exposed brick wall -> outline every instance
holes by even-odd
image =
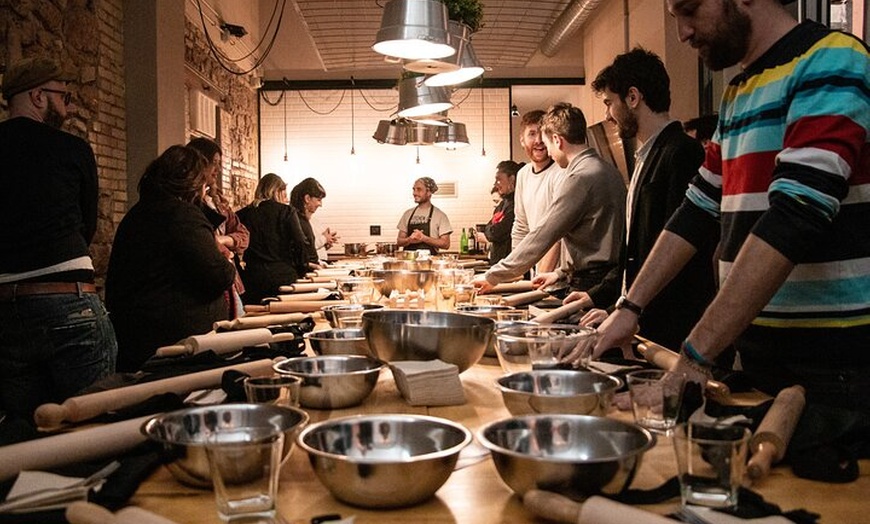
[[[223,193],[236,208],[244,206],[251,200],[258,178],[259,165],[257,123],[257,92],[249,86],[249,75],[237,76],[223,69],[210,52],[201,27],[194,21],[187,19],[185,25],[185,61],[187,66],[194,71],[187,82],[186,110],[189,116],[190,92],[195,89],[204,89],[207,95],[217,101],[220,109],[218,140],[222,148],[224,164],[222,186]],[[191,135],[190,118],[187,118],[187,136]]]
[[[5,44],[0,50],[0,65],[22,58],[39,54],[51,55],[61,60],[70,71],[76,72],[78,79],[70,84],[74,94],[71,115],[64,129],[89,141],[96,155],[99,177],[98,229],[91,247],[99,285],[103,282],[115,228],[123,215],[126,203],[126,122],[124,102],[123,63],[122,0],[56,0],[36,2],[0,2],[0,40]],[[0,119],[6,119],[6,106],[4,100],[0,104]]]

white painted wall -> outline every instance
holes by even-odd
[[[416,163],[417,147],[379,144],[371,137],[380,119],[389,119],[395,109],[399,95],[393,90],[361,90],[372,107],[363,98],[358,90],[354,92],[354,118],[351,122],[351,90],[286,91],[286,129],[284,99],[277,107],[260,100],[261,174],[274,172],[286,180],[289,188],[308,176],[316,178],[326,189],[327,195],[323,207],[315,214],[318,220],[339,232],[342,241],[353,242],[396,241],[396,226],[403,211],[414,205],[411,190],[414,180],[422,176],[430,176],[438,182],[449,181],[457,182],[457,198],[433,198],[433,203],[446,212],[455,231],[451,238],[451,250],[457,250],[461,228],[488,222],[493,206],[490,194],[498,161],[510,158],[509,88],[475,89],[457,89],[452,100],[458,106],[448,112],[451,119],[465,124],[471,145],[451,152],[434,146],[419,147],[420,164]],[[381,236],[369,236],[369,225],[381,225]],[[278,99],[280,92],[272,91],[265,94],[272,103]],[[352,128],[356,155],[350,155]],[[287,159],[285,163],[285,128]],[[480,154],[485,146],[486,156]]]

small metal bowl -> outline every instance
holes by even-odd
[[[370,349],[363,332],[362,328],[348,328],[346,329],[334,329],[311,332],[303,335],[309,342],[313,352],[317,355],[371,355]]]
[[[345,310],[359,308],[361,305],[364,311],[383,309],[385,306],[378,304],[338,304],[325,306],[320,308],[322,314],[332,328],[337,328],[338,324],[336,310]]]
[[[616,392],[622,385],[622,380],[605,374],[583,371],[561,370],[535,370],[506,375],[497,380],[506,407],[512,415],[517,416],[532,414],[574,414],[600,416],[605,416],[609,410]]]
[[[382,296],[389,297],[394,291],[398,293],[406,293],[410,291],[423,291],[428,294],[436,287],[437,272],[430,270],[381,269],[373,269],[371,274],[374,279],[378,281],[375,286]]]
[[[464,304],[455,306],[455,312],[463,314],[468,314],[497,320],[498,311],[514,310],[514,306],[490,304]],[[487,346],[484,355],[490,357],[497,357],[496,342],[495,337],[492,337],[490,342]],[[496,328],[502,327],[497,323]]]
[[[645,452],[655,445],[655,437],[648,431],[634,424],[609,418],[580,415],[530,415],[500,420],[483,426],[478,433],[478,441],[490,451],[497,470],[503,481],[520,496],[533,489],[552,491],[579,501],[596,494],[618,494],[629,486]]]
[[[329,355],[331,356],[299,357],[284,360],[273,365],[274,371],[280,374],[296,376],[301,378],[300,403],[303,407],[318,409],[338,409],[354,406],[362,403],[374,389],[384,363],[370,356],[352,355]]]
[[[296,408],[263,404],[249,404],[245,403],[195,407],[157,415],[146,421],[141,427],[141,432],[150,439],[162,445],[162,451],[166,458],[166,467],[173,476],[183,484],[200,488],[212,488],[212,478],[205,448],[206,442],[223,432],[236,433],[249,429],[258,431],[270,427],[284,434],[284,461],[289,457],[299,432],[309,421],[308,413]]]
[[[298,445],[308,453],[310,462],[317,477],[337,499],[353,505],[369,508],[392,508],[413,505],[429,499],[446,481],[453,471],[460,451],[472,441],[472,433],[460,424],[440,418],[418,415],[393,415],[380,414],[334,419],[311,425],[298,436]]]

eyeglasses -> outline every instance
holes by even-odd
[[[64,105],[69,105],[72,97],[72,93],[68,91],[51,89],[47,88],[41,88],[42,91],[46,92],[55,93],[63,95],[63,101]]]

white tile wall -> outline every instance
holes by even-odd
[[[261,173],[275,172],[286,180],[289,188],[308,176],[316,178],[326,189],[327,196],[316,216],[320,222],[340,232],[342,241],[351,242],[395,241],[398,221],[403,211],[414,205],[411,190],[414,179],[428,175],[437,181],[456,181],[458,194],[457,198],[433,198],[433,203],[448,214],[455,231],[451,238],[451,249],[458,249],[460,228],[488,222],[493,206],[490,194],[498,161],[510,158],[509,88],[470,89],[462,88],[455,92],[452,99],[458,106],[448,112],[451,119],[465,124],[471,145],[451,152],[434,146],[421,146],[419,150],[420,164],[416,163],[417,147],[379,144],[371,137],[380,119],[390,119],[399,100],[395,90],[365,90],[354,92],[353,121],[355,155],[351,155],[351,94],[349,90],[287,91],[285,100],[276,106],[260,101]],[[369,225],[381,225],[381,236],[369,236]],[[274,102],[280,93],[266,92],[267,98]],[[485,156],[481,155],[481,136],[485,135]],[[288,161],[284,162],[285,146],[285,101],[286,105],[286,149]]]

